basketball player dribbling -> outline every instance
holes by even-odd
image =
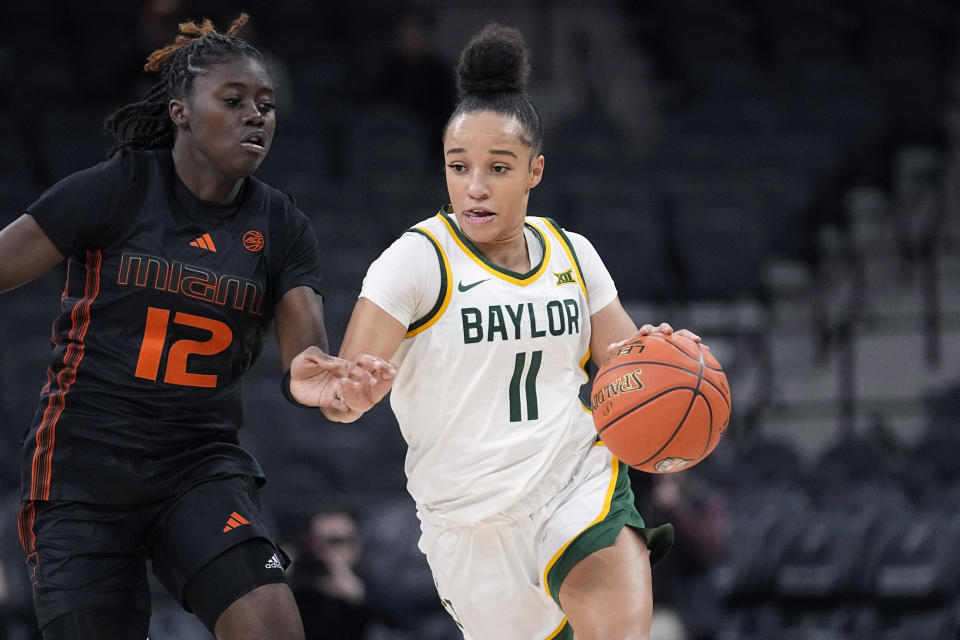
[[[529,193],[544,176],[540,116],[524,90],[529,69],[525,44],[517,30],[490,24],[464,48],[458,69],[461,98],[444,131],[443,146],[450,205],[405,233],[370,266],[343,341],[341,358],[370,354],[398,363],[397,378],[380,382],[376,394],[392,383],[391,404],[407,443],[406,474],[422,526],[420,547],[427,556],[441,600],[467,638],[541,640],[547,638],[648,638],[652,612],[651,566],[671,547],[672,526],[648,527],[636,509],[625,467],[598,442],[591,418],[578,397],[591,353],[605,359],[610,349],[638,334],[673,333],[669,324],[636,326],[620,304],[613,281],[594,248],[583,236],[567,232],[551,219],[526,215]],[[308,405],[315,352],[308,349],[292,361],[291,392]],[[352,421],[362,412],[325,409],[330,419]],[[677,332],[698,341],[699,337],[685,330]]]

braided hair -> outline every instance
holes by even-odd
[[[540,115],[526,91],[530,70],[529,51],[519,30],[492,22],[472,38],[461,53],[457,68],[459,100],[444,129],[444,136],[451,122],[461,115],[481,111],[488,111],[516,118],[526,134],[522,139],[536,157],[542,152],[543,136]]]
[[[245,40],[236,35],[247,22],[249,15],[242,12],[232,23],[226,33],[218,33],[209,19],[204,19],[200,24],[190,21],[179,23],[179,33],[173,43],[156,50],[149,55],[144,67],[144,71],[161,71],[161,77],[142,100],[121,107],[105,120],[103,131],[117,140],[109,154],[122,150],[169,149],[173,147],[176,130],[169,116],[168,105],[172,98],[182,99],[191,93],[195,79],[214,65],[246,57],[263,62],[263,55]]]

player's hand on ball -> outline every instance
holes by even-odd
[[[687,338],[697,343],[701,342],[700,336],[686,329],[683,329],[675,331],[670,324],[663,322],[656,326],[649,324],[645,324],[641,326],[635,335],[625,340],[612,344],[608,346],[608,356],[612,356],[615,353],[626,343],[635,338],[659,333],[665,335],[675,335]]]
[[[640,471],[656,474],[673,473],[696,465],[712,451],[727,430],[731,408],[730,387],[721,365],[697,338],[671,331],[669,325],[646,325],[598,368],[591,390],[591,407],[594,426],[609,451],[623,462]]]
[[[644,324],[638,331],[637,336],[641,336],[650,335],[656,333],[667,335],[675,334],[679,336],[684,337],[699,343],[701,340],[700,336],[686,329],[682,329],[675,331],[670,324],[664,322],[655,327],[650,324]]]

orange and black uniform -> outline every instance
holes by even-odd
[[[69,262],[60,315],[54,323],[52,360],[34,419],[23,441],[21,533],[36,591],[45,574],[39,512],[57,504],[107,505],[122,511],[132,505],[157,505],[156,513],[167,513],[170,500],[204,483],[243,477],[254,492],[264,476],[256,460],[237,444],[242,421],[242,379],[260,353],[276,302],[292,287],[307,286],[319,291],[318,249],[311,225],[289,196],[250,176],[234,204],[214,205],[198,200],[176,176],[170,151],[124,151],[97,165],[69,176],[44,193],[27,211]],[[240,513],[238,508],[210,515],[211,537],[233,532],[228,520],[235,510],[242,521],[229,543],[215,541],[177,566],[173,590],[181,589],[191,570],[245,537],[267,535],[257,513]],[[157,532],[147,529],[142,535],[147,547]]]

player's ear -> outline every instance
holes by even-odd
[[[538,185],[542,179],[545,162],[545,159],[543,155],[539,155],[531,160],[531,164],[530,171],[531,173],[527,189],[531,189]]]
[[[168,111],[171,119],[178,128],[185,130],[189,130],[188,111],[186,104],[182,101],[177,99],[171,99],[168,105]]]

